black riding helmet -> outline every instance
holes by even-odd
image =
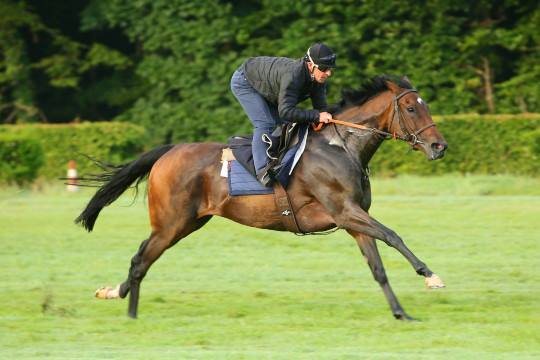
[[[315,43],[308,49],[305,56],[305,60],[309,61],[315,64],[321,71],[325,71],[329,68],[336,68],[336,56],[333,50],[324,44],[322,43]]]

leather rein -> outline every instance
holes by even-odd
[[[404,124],[403,114],[399,106],[399,100],[406,95],[413,92],[417,93],[417,89],[409,89],[394,97],[393,101],[394,107],[394,111],[390,128],[391,128],[396,119],[404,135],[398,135],[395,131],[392,133],[384,131],[378,129],[336,119],[330,119],[328,123],[332,123],[367,131],[381,135],[386,139],[391,139],[404,141],[408,143],[412,146],[419,144],[425,144],[424,142],[418,139],[418,135],[430,128],[437,126],[433,122],[413,132],[408,131]],[[320,131],[324,127],[325,123],[320,123],[316,125],[312,124],[313,129],[316,131]]]

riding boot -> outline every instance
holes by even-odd
[[[268,163],[270,159],[267,156],[267,144],[263,140],[263,136],[269,134],[273,129],[258,128],[254,128],[254,134],[252,144],[252,152],[255,169],[257,178],[263,186],[268,186],[270,180],[267,176],[267,171]]]

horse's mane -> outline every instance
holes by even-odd
[[[342,100],[338,103],[331,106],[329,110],[330,113],[335,114],[339,113],[352,106],[356,106],[361,105],[380,93],[389,90],[386,84],[387,80],[402,88],[411,89],[412,85],[404,78],[393,75],[382,74],[371,78],[361,85],[360,89],[346,89],[342,91]]]

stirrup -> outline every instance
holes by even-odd
[[[270,170],[266,170],[268,171],[264,171],[257,175],[257,179],[263,186],[268,187],[272,186],[273,180],[274,180]]]

